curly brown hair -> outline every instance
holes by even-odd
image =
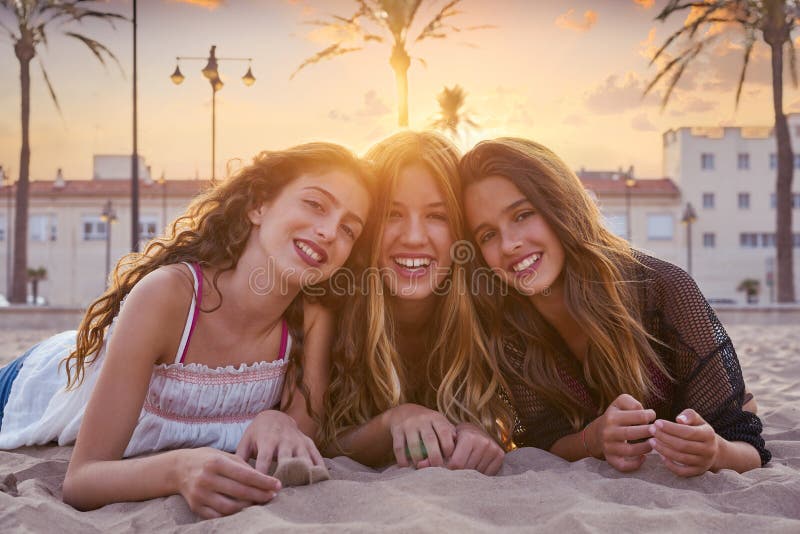
[[[122,258],[115,267],[106,291],[89,306],[78,330],[76,348],[62,362],[66,368],[68,389],[82,384],[86,367],[96,359],[104,343],[108,328],[119,311],[123,299],[143,277],[162,266],[184,262],[195,262],[215,270],[212,286],[222,300],[216,283],[223,272],[234,269],[245,248],[252,226],[248,216],[249,211],[276,198],[287,184],[307,173],[341,170],[353,174],[372,197],[372,181],[369,166],[347,149],[333,143],[313,142],[278,151],[263,151],[256,156],[251,164],[242,168],[226,180],[205,190],[193,200],[184,214],[178,217],[166,230],[165,235],[150,242],[143,253],[131,253]],[[303,384],[303,291],[288,306],[285,316],[293,340],[287,373],[305,396],[307,409],[311,413],[307,390]],[[363,262],[362,239],[357,242],[344,268],[352,262]]]

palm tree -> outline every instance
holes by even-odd
[[[392,48],[389,63],[395,74],[398,97],[398,126],[408,127],[408,70],[412,61],[407,49],[408,42],[414,43],[429,39],[445,39],[450,33],[491,27],[489,26],[476,26],[463,28],[450,24],[448,19],[461,13],[455,8],[462,0],[452,0],[445,5],[427,22],[419,33],[411,42],[408,38],[408,34],[423,0],[356,0],[359,8],[350,18],[334,15],[325,20],[310,21],[309,24],[323,27],[345,36],[319,52],[303,61],[291,76],[290,79],[307,66],[345,54],[361,50],[370,42],[385,43],[386,34],[391,37]],[[350,38],[355,38],[361,42],[353,46],[346,45]],[[417,58],[424,65],[424,60]]]
[[[114,19],[126,20],[124,16],[94,9],[92,0],[0,0],[0,8],[11,13],[15,22],[14,30],[0,22],[0,28],[9,35],[14,45],[14,50],[20,65],[22,138],[20,157],[20,168],[17,186],[14,248],[13,277],[9,301],[19,303],[26,302],[28,208],[29,200],[29,175],[30,155],[29,132],[30,110],[30,63],[36,56],[38,46],[47,44],[47,29],[54,27],[67,36],[75,39],[86,45],[99,61],[105,65],[104,55],[118,62],[113,53],[102,44],[82,34],[63,29],[70,23],[80,23],[85,20],[100,19],[113,24]],[[55,92],[45,69],[40,60],[41,71],[51,97],[60,113],[60,107]]]
[[[702,1],[670,0],[657,17],[662,22],[674,14],[691,9],[693,15],[684,25],[669,36],[651,60],[651,65],[664,55],[668,48],[680,38],[686,39],[688,45],[665,63],[645,90],[646,95],[663,77],[668,76],[667,86],[661,105],[665,107],[675,86],[688,66],[711,43],[722,34],[715,32],[698,31],[714,24],[722,24],[739,28],[745,32],[742,66],[735,95],[735,103],[737,107],[754,45],[759,37],[770,47],[771,56],[772,90],[778,165],[776,183],[777,210],[776,227],[777,271],[777,302],[795,302],[793,267],[792,210],[793,155],[787,120],[783,110],[783,84],[784,52],[788,55],[792,82],[797,87],[797,69],[792,34],[800,14],[800,0],[708,0]]]
[[[27,280],[31,283],[32,289],[33,305],[37,305],[38,295],[38,286],[39,282],[47,279],[47,269],[41,266],[35,269],[29,267],[26,272],[27,276]]]
[[[751,304],[759,302],[757,297],[760,290],[760,281],[756,279],[748,278],[741,281],[737,288],[737,292],[744,292],[746,295],[747,304]]]
[[[466,97],[466,93],[461,86],[456,85],[451,88],[445,87],[437,96],[437,100],[439,104],[439,110],[437,118],[432,122],[432,127],[446,133],[449,133],[452,138],[458,138],[461,127],[478,127],[477,123],[473,121],[468,112],[463,109]]]

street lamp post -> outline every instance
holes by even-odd
[[[208,62],[202,70],[203,75],[208,79],[212,90],[212,160],[211,181],[215,183],[216,143],[216,94],[224,85],[218,71],[218,61],[248,61],[248,70],[242,78],[243,83],[247,86],[252,86],[255,82],[255,78],[252,73],[251,66],[252,58],[216,57],[216,45],[212,45],[208,58],[196,57],[176,57],[177,64],[175,70],[170,77],[174,84],[178,85],[182,83],[185,78],[180,70],[180,61],[186,61],[199,60]]]
[[[162,232],[166,232],[167,222],[167,189],[165,176],[162,172],[162,174],[158,181],[161,186],[162,192]]]
[[[628,174],[625,181],[626,203],[626,238],[630,244],[632,239],[631,220],[631,189],[636,186],[636,181],[632,174]]]
[[[12,213],[11,215],[12,205],[12,200],[11,175],[5,171],[0,165],[0,182],[4,182],[6,187],[7,206],[6,209],[6,221],[5,236],[7,247],[6,256],[7,254],[7,271],[6,290],[7,296],[10,295],[12,282],[12,245],[11,238],[12,234],[11,229]]]
[[[106,230],[106,257],[105,259],[106,281],[108,281],[110,270],[111,242],[111,226],[117,219],[116,213],[112,205],[112,201],[108,199],[101,213],[101,220],[105,222]]]
[[[692,237],[691,229],[692,225],[697,219],[697,215],[691,203],[687,202],[681,221],[686,225],[687,233],[686,232],[687,246],[687,271],[690,276],[692,273],[692,254],[691,235]]]

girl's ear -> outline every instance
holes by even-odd
[[[248,211],[248,217],[252,224],[256,225],[260,225],[267,208],[266,203],[261,203],[259,206]]]

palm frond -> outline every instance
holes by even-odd
[[[304,60],[290,76],[290,80],[304,68],[310,65],[339,56],[349,53],[364,49],[361,47],[344,48],[341,43],[336,43]]]
[[[789,50],[789,60],[790,74],[792,81],[793,87],[797,88],[798,84],[798,79],[796,59],[796,53],[793,41],[790,37],[787,41],[787,46]]]
[[[668,84],[667,89],[662,100],[661,109],[664,110],[675,87],[681,78],[686,68],[697,56],[703,49],[705,45],[711,39],[707,39],[697,43],[687,54],[680,56],[681,60],[679,66],[674,72]]]
[[[37,58],[41,71],[50,95],[59,113],[63,119],[63,114],[58,99],[48,75],[44,66],[40,59]]]
[[[741,94],[747,70],[755,42],[755,36],[753,31],[749,31],[746,40],[742,66],[735,96],[735,107],[738,109]]]
[[[431,19],[416,38],[415,42],[421,41],[427,38],[445,38],[447,33],[443,33],[442,30],[451,30],[460,31],[460,29],[451,25],[445,24],[444,20],[460,13],[455,7],[462,0],[452,0],[441,8],[437,14]]]
[[[124,72],[120,63],[116,56],[106,46],[99,42],[84,35],[73,32],[65,32],[64,35],[74,38],[86,45],[100,62],[105,66],[106,64],[103,54],[114,60],[124,75]]]

